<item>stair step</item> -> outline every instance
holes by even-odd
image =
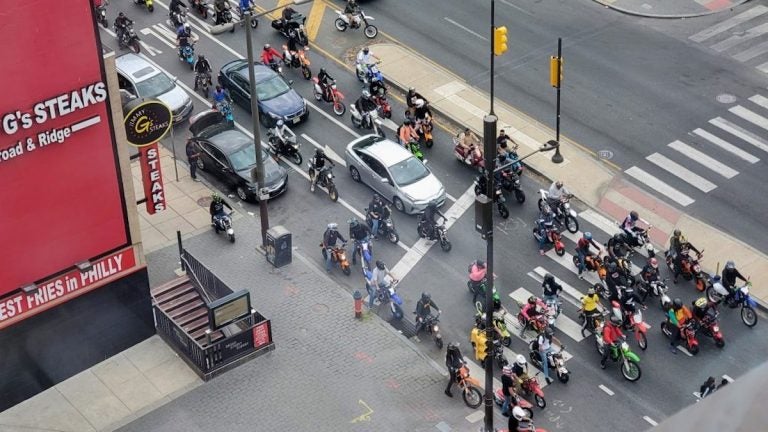
[[[205,316],[182,326],[185,333],[189,334],[201,328],[208,328],[209,321],[207,316]]]
[[[189,282],[189,277],[186,275],[180,277],[167,282],[151,289],[151,295],[154,297],[158,297],[166,292],[178,287],[184,284]]]
[[[159,305],[161,309],[168,313],[172,311],[176,308],[183,305],[188,302],[196,299],[200,299],[199,294],[195,291],[186,294],[169,301],[161,305]]]
[[[171,290],[167,291],[161,295],[155,297],[156,302],[161,305],[173,299],[181,296],[192,291],[195,291],[195,286],[191,283],[187,283],[187,284],[179,286]]]
[[[207,316],[208,312],[206,308],[199,307],[201,308],[194,309],[185,314],[182,315],[175,319],[175,320],[178,325],[183,326],[199,318]]]
[[[207,339],[205,335],[205,329],[201,329],[191,335],[202,347],[207,347],[208,345]],[[212,343],[224,338],[224,334],[221,331],[211,332],[211,341]]]
[[[192,310],[204,305],[203,299],[197,299],[188,303],[169,312],[165,311],[170,317],[170,318],[174,320]]]

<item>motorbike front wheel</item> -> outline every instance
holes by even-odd
[[[312,76],[312,73],[309,67],[305,66],[302,66],[302,76],[303,76],[305,80],[310,80]]]
[[[140,52],[140,45],[138,40],[134,39],[129,43],[129,47],[135,54],[139,54]]]
[[[482,394],[478,388],[469,384],[463,391],[462,397],[466,405],[471,408],[474,409],[478,408],[482,403],[483,399]]]
[[[757,315],[754,309],[750,306],[743,306],[741,310],[741,318],[744,324],[749,327],[754,327],[757,323]]]
[[[339,18],[337,18],[334,23],[335,28],[339,31],[344,32],[347,28],[347,24],[343,19]]]
[[[515,189],[514,192],[515,197],[517,201],[517,202],[521,204],[525,202],[526,198],[524,191],[520,189]]]
[[[378,28],[373,25],[367,25],[364,30],[365,36],[370,39],[372,39],[376,37],[378,33]]]
[[[443,345],[443,341],[442,337],[438,337],[436,338],[435,339],[435,343],[438,348],[438,349],[442,349]]]
[[[252,18],[251,21],[251,26],[254,30],[255,29],[258,27],[258,20],[254,18]]]
[[[342,271],[345,275],[349,276],[351,273],[351,267],[347,265],[346,267],[342,267]]]
[[[393,309],[392,314],[394,319],[399,320],[403,319],[404,314],[402,308],[397,304],[393,302]]]
[[[509,347],[511,344],[511,337],[507,336],[506,337],[502,337],[501,344],[507,347]]]
[[[641,370],[639,366],[634,362],[627,360],[625,360],[621,367],[621,371],[622,375],[625,379],[629,381],[634,382],[640,379],[641,375]]]
[[[579,230],[579,223],[577,219],[571,215],[569,214],[570,215],[566,215],[565,220],[566,229],[571,233],[577,233]]]
[[[569,380],[569,373],[562,373],[558,372],[557,377],[558,375],[558,380],[562,383],[566,384]]]
[[[396,231],[392,230],[394,231],[390,231],[388,235],[388,238],[391,243],[396,244],[399,242],[399,236]]]
[[[648,345],[646,334],[642,332],[638,334],[637,339],[638,345],[641,349],[642,350],[646,350]]]
[[[296,151],[290,155],[290,160],[296,165],[301,166],[303,159],[301,154],[297,151]]]
[[[231,243],[234,243],[235,241],[235,234],[229,234],[229,239]]]
[[[334,202],[338,201],[339,196],[336,188],[335,185],[329,185],[328,190],[329,198]]]
[[[440,245],[441,249],[445,252],[449,252],[451,250],[452,246],[451,242],[447,239],[446,238],[442,238],[440,241]]]
[[[503,203],[499,203],[498,208],[500,215],[503,219],[507,219],[509,217],[510,213],[507,207]]]
[[[333,111],[335,115],[339,116],[343,116],[346,112],[346,108],[345,104],[341,102],[338,102],[333,104]]]
[[[536,404],[540,409],[544,409],[546,406],[546,400],[541,396],[537,394],[534,394],[534,399]]]

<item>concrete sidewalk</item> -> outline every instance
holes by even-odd
[[[649,18],[672,19],[691,18],[713,14],[731,9],[750,0],[592,0],[609,8],[625,14],[639,16]]]
[[[721,270],[725,260],[734,260],[742,274],[751,276],[753,284],[751,294],[764,305],[768,305],[768,256],[738,240],[701,221],[686,214],[647,193],[625,180],[620,169],[612,163],[599,159],[595,153],[561,135],[561,152],[566,160],[560,164],[551,163],[551,153],[540,153],[527,159],[525,164],[548,179],[563,179],[567,188],[588,206],[597,210],[612,220],[622,220],[630,210],[636,210],[653,225],[651,236],[655,244],[665,249],[670,235],[676,226],[700,249],[706,249],[706,255],[702,264],[708,271],[714,271],[719,262]],[[482,135],[482,119],[489,109],[489,97],[485,92],[468,85],[464,79],[410,50],[393,43],[371,44],[371,49],[382,61],[379,67],[388,83],[403,91],[413,87],[430,101],[432,109],[460,125],[466,125]],[[519,154],[527,154],[555,137],[554,130],[497,99],[493,108],[499,119],[498,127],[505,130],[520,146]],[[438,144],[434,148],[452,152],[450,143]]]

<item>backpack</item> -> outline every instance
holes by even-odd
[[[539,350],[539,347],[538,336],[533,340],[532,345],[532,350],[537,351]]]

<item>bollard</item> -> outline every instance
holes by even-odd
[[[362,295],[359,290],[356,290],[353,295],[354,302],[354,306],[355,318],[360,319],[362,318],[362,303],[363,299]]]

